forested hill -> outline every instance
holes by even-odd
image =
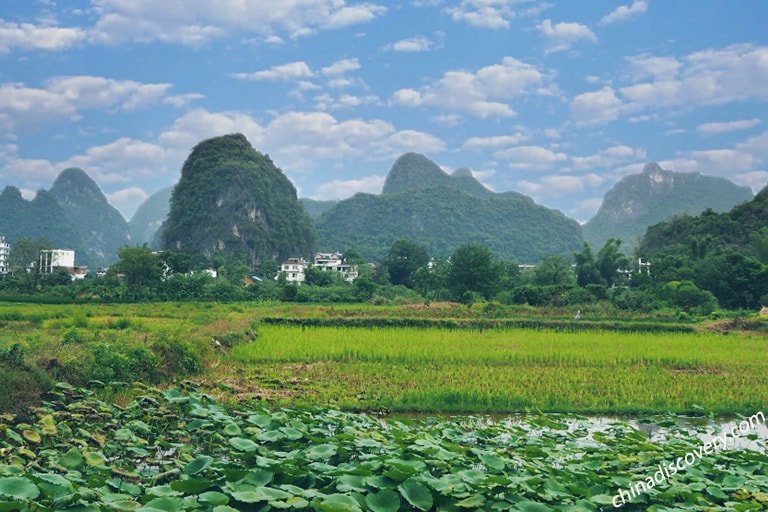
[[[739,204],[752,199],[753,195],[749,187],[738,186],[726,178],[702,175],[698,173],[686,173],[663,170],[657,163],[648,163],[641,173],[624,177],[606,193],[600,208],[595,216],[582,227],[585,240],[594,248],[601,248],[609,238],[618,238],[624,242],[623,248],[629,252],[637,246],[638,240],[649,226],[686,214],[695,216],[708,209],[718,212],[725,212]]]
[[[79,234],[83,245],[76,253],[77,259],[89,265],[105,266],[117,261],[117,253],[120,248],[132,243],[128,223],[119,211],[111,205],[95,181],[84,170],[77,168],[71,168],[63,170],[52,185],[50,192],[62,209],[64,215],[71,223]]]
[[[163,248],[194,255],[217,256],[230,263],[241,263],[253,266],[264,260],[312,254],[315,247],[315,233],[311,220],[298,202],[295,188],[282,171],[275,166],[269,157],[255,151],[243,134],[234,134],[205,140],[196,145],[182,167],[180,180],[173,190],[168,218],[162,229]]]
[[[697,258],[707,251],[727,249],[735,251],[768,263],[768,186],[750,201],[743,203],[724,213],[718,213],[708,210],[697,216],[679,216],[672,220],[649,227],[638,248],[638,253],[647,257],[668,254],[691,255]]]
[[[108,265],[116,261],[118,248],[131,243],[127,222],[117,210],[111,206],[98,186],[87,173],[80,169],[65,169],[57,178],[49,191],[39,190],[33,200],[27,202],[16,187],[6,187],[0,195],[0,232],[11,244],[21,238],[45,238],[57,248],[76,250],[76,264],[94,267]]]
[[[320,216],[316,222],[320,250],[344,250],[353,248],[366,258],[373,260],[380,259],[397,239],[407,239],[427,246],[431,255],[447,258],[460,244],[476,242],[489,248],[497,257],[522,262],[536,262],[545,256],[560,254],[569,256],[582,245],[580,225],[560,212],[536,204],[531,198],[513,192],[498,194],[484,188],[465,169],[449,176],[424,156],[410,153],[398,158],[388,175],[381,195],[359,194],[339,202]]]

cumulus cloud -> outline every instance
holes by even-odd
[[[349,58],[347,59],[342,59],[335,62],[328,66],[322,68],[321,73],[326,76],[334,77],[343,75],[349,72],[360,69],[361,67],[357,58]]]
[[[584,157],[580,157],[576,156],[572,157],[574,170],[585,170],[599,168],[605,169],[632,160],[643,159],[647,156],[645,150],[631,147],[626,145],[616,145],[600,151],[596,154]]]
[[[0,54],[9,52],[15,49],[51,51],[59,51],[64,50],[84,40],[86,36],[85,31],[80,28],[72,28],[9,22],[0,19]]]
[[[407,53],[426,52],[432,50],[434,46],[434,42],[428,38],[423,36],[414,36],[414,37],[403,39],[388,44],[383,48],[387,51],[390,51]]]
[[[358,179],[342,180],[336,179],[318,186],[311,198],[317,200],[340,200],[348,198],[357,193],[361,193],[377,194],[381,192],[385,180],[384,176],[374,175]]]
[[[127,221],[131,218],[140,204],[144,202],[149,196],[143,189],[139,187],[132,186],[114,192],[105,194],[110,204],[116,208],[123,216]]]
[[[217,38],[239,33],[248,34],[256,33],[268,37],[279,37],[278,33],[284,33],[294,38],[313,34],[321,30],[339,29],[373,20],[386,12],[386,7],[373,3],[348,3],[343,0],[187,0],[170,4],[153,0],[93,0],[98,19],[87,35],[93,43],[116,44],[127,41],[144,42],[160,41],[192,46],[205,44]]]
[[[498,29],[504,29],[509,28],[510,21],[516,14],[513,8],[514,4],[521,3],[520,0],[462,0],[458,6],[445,8],[445,12],[450,15],[454,21],[467,23],[469,25],[477,28]]]
[[[696,130],[699,134],[709,136],[751,129],[761,123],[760,119],[753,118],[749,119],[726,122],[717,122],[705,123],[697,126]]]
[[[550,149],[539,146],[518,146],[511,148],[497,151],[493,153],[494,157],[501,160],[510,160],[509,168],[523,170],[545,170],[550,168],[560,162],[566,161],[568,157],[565,153],[552,151]]]
[[[462,147],[466,149],[474,149],[483,150],[503,146],[513,146],[518,144],[528,138],[525,134],[519,133],[512,135],[495,136],[485,137],[471,137],[463,143]]]
[[[572,101],[570,105],[570,116],[580,125],[586,125],[601,124],[616,120],[619,116],[622,110],[623,103],[616,95],[614,89],[607,86],[598,91],[583,93],[576,96]]]
[[[118,80],[97,76],[84,75],[80,76],[60,76],[49,79],[43,88],[28,87],[21,83],[8,83],[0,84],[0,127],[11,133],[18,127],[36,127],[65,118],[78,120],[83,110],[118,108],[125,111],[144,109],[153,104],[166,102],[171,85],[166,83],[147,84],[131,80]],[[183,102],[181,96],[175,100],[168,100],[170,104]]]
[[[418,90],[409,88],[396,91],[391,98],[392,103],[407,106],[428,106],[465,113],[479,118],[494,117],[512,117],[516,115],[514,111],[505,101],[527,94],[535,94],[552,80],[548,73],[541,71],[534,66],[510,57],[504,57],[500,63],[481,68],[475,73],[464,71],[448,71],[439,80]]]
[[[235,73],[230,76],[238,79],[256,81],[288,81],[311,77],[315,75],[304,61],[297,61],[271,67],[270,69],[262,70],[250,73]]]
[[[605,26],[620,22],[629,20],[640,16],[646,12],[648,5],[646,1],[640,0],[636,0],[630,5],[621,5],[599,20],[598,25]]]
[[[554,24],[550,19],[545,19],[536,27],[544,37],[548,40],[547,53],[559,52],[570,49],[575,43],[581,40],[596,42],[597,38],[593,32],[585,25],[573,22],[562,22]]]

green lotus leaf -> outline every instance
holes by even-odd
[[[91,466],[105,466],[106,462],[103,456],[97,452],[88,451],[84,453],[84,458],[86,465]]]
[[[256,451],[259,445],[253,441],[249,439],[237,437],[234,437],[228,440],[229,444],[238,450],[245,452],[251,452]]]
[[[356,500],[350,496],[342,494],[331,494],[323,497],[321,501],[312,502],[314,506],[321,511],[326,512],[362,512],[362,509]]]
[[[338,449],[337,446],[329,444],[320,444],[318,445],[314,445],[309,448],[305,451],[305,456],[309,459],[315,460],[322,459],[327,460],[336,455]]]
[[[5,496],[18,499],[25,500],[35,499],[40,495],[40,491],[36,485],[29,479],[24,477],[4,477],[0,479],[0,496]]]
[[[368,494],[365,499],[366,505],[374,512],[398,512],[401,503],[400,496],[395,492],[389,489],[385,489],[378,492]]]
[[[198,501],[214,506],[221,505],[225,505],[229,502],[229,498],[226,494],[216,491],[208,491],[202,493],[198,495]]]
[[[157,510],[165,512],[176,512],[180,510],[184,507],[184,503],[182,499],[175,497],[159,497],[150,501],[137,510]]]
[[[195,478],[182,478],[184,479],[175,480],[170,484],[171,488],[185,494],[198,494],[210,488],[212,484],[211,480]]]
[[[126,499],[124,500],[118,500],[112,501],[108,503],[108,507],[119,512],[132,512],[142,507],[141,503],[131,500]]]
[[[297,440],[303,437],[303,435],[300,431],[290,427],[282,427],[278,430],[284,434],[287,439],[292,440]]]
[[[344,493],[344,492],[355,491],[363,493],[367,492],[369,490],[366,486],[366,477],[361,475],[342,475],[338,480],[336,487],[338,491]]]
[[[22,430],[22,437],[29,442],[33,444],[39,444],[42,440],[41,436],[38,432],[31,430]]]
[[[239,426],[233,423],[229,423],[223,430],[223,433],[228,436],[237,436],[241,435],[241,430]]]
[[[550,507],[542,504],[529,501],[525,501],[516,503],[516,510],[523,512],[551,512],[552,510]]]
[[[401,495],[413,506],[421,510],[428,510],[432,507],[433,501],[433,496],[427,487],[424,484],[412,478],[405,481],[397,487]]]
[[[275,442],[283,439],[287,436],[279,430],[272,430],[268,431],[262,432],[257,435],[257,439],[261,441],[268,442]]]
[[[179,496],[183,494],[182,492],[175,489],[170,485],[160,485],[146,489],[146,494],[157,497],[172,497]]]
[[[484,496],[479,494],[475,494],[475,495],[457,502],[455,505],[458,507],[472,509],[478,509],[484,505],[486,500]]]
[[[200,455],[193,460],[183,469],[182,473],[190,475],[196,475],[202,471],[209,466],[213,462],[213,458],[209,456],[205,455]]]

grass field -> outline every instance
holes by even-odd
[[[706,333],[642,333],[605,331],[503,330],[454,330],[403,328],[377,329],[323,327],[261,326],[256,341],[234,347],[231,358],[246,365],[249,376],[275,392],[272,396],[285,403],[330,403],[349,409],[444,412],[501,412],[530,411],[631,414],[655,412],[752,413],[768,402],[768,345],[763,337]]]

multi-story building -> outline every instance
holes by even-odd
[[[52,249],[50,250],[40,250],[39,265],[41,275],[42,274],[51,274],[58,268],[63,267],[69,270],[75,268],[75,251],[71,250],[57,249]]]
[[[342,253],[316,253],[314,257],[314,266],[324,270],[330,270],[335,271],[341,274],[343,279],[349,282],[354,281],[358,276],[357,267],[345,261]]]
[[[308,264],[303,258],[289,258],[281,264],[278,276],[282,273],[285,274],[287,282],[300,284],[305,281],[305,270]]]
[[[10,248],[10,244],[5,240],[5,237],[0,236],[0,275],[6,275],[9,271]]]

